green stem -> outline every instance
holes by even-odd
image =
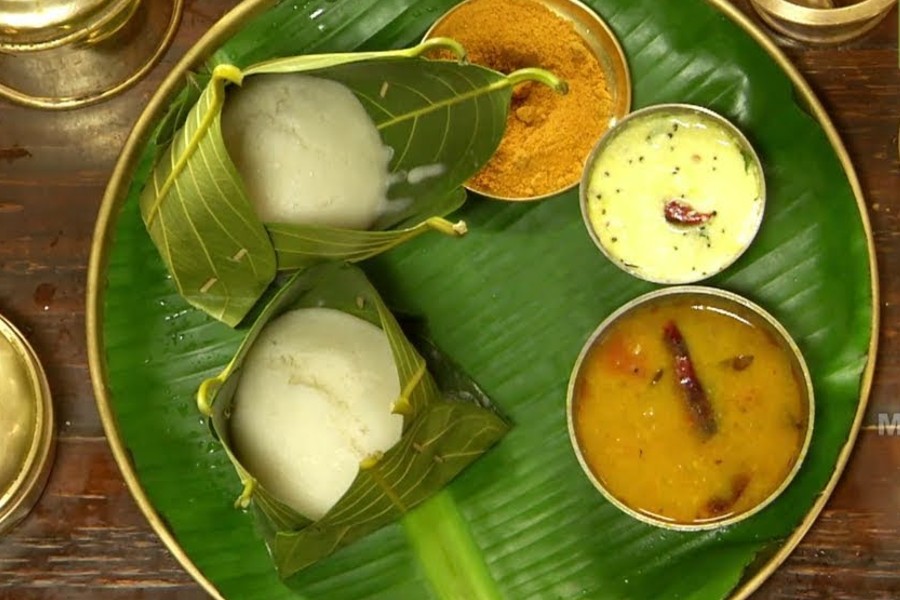
[[[248,507],[257,487],[257,481],[252,478],[247,478],[242,481],[242,491],[238,498],[234,501],[234,507],[237,509],[245,509]]]
[[[414,56],[419,56],[433,50],[447,50],[453,53],[460,62],[466,60],[466,52],[462,45],[454,39],[443,37],[437,37],[426,40],[414,48],[415,52]]]
[[[344,64],[368,60],[377,60],[399,58],[415,58],[427,52],[437,50],[447,50],[453,53],[460,60],[465,60],[465,51],[459,43],[449,38],[433,38],[413,47],[396,50],[347,53],[337,53],[295,56],[268,60],[249,67],[242,72],[244,76],[267,73],[277,73],[300,72],[337,66]]]
[[[528,81],[537,81],[552,88],[559,93],[564,94],[568,92],[568,86],[566,82],[547,70],[536,68],[525,68],[514,71],[507,76],[507,79],[510,84],[515,85]]]
[[[534,80],[549,86],[560,93],[566,93],[568,88],[566,83],[548,71],[537,68],[526,68],[514,72],[507,76],[501,76],[487,85],[431,103],[426,106],[393,117],[376,125],[378,130],[386,129],[397,125],[403,122],[420,118],[424,115],[436,112],[494,92],[505,89],[526,81]]]
[[[445,489],[434,496],[411,512],[402,520],[406,534],[425,574],[438,598],[442,600],[501,600],[502,596],[478,546],[472,536],[449,491]]]
[[[204,380],[199,387],[196,398],[198,409],[201,414],[206,417],[211,417],[213,412],[213,402],[216,395],[221,387],[224,380],[222,373],[218,376]]]
[[[431,217],[424,222],[427,226],[446,235],[456,237],[461,236],[466,234],[468,230],[465,221],[461,220],[455,223],[453,223],[441,217]]]

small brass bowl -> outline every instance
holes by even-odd
[[[808,5],[801,5],[800,1],[794,2],[787,0],[751,0],[751,4],[762,20],[774,30],[786,36],[799,41],[817,44],[839,44],[861,37],[879,24],[898,0],[864,0],[850,5],[834,7],[832,0],[823,0],[813,3],[807,1]]]
[[[585,226],[594,243],[608,260],[630,275],[647,281],[669,285],[695,283],[724,271],[746,251],[759,231],[766,205],[766,184],[761,162],[750,142],[739,129],[724,117],[706,108],[689,104],[656,104],[633,112],[609,129],[597,143],[585,164],[579,199]],[[691,229],[674,226],[658,227],[647,235],[646,224],[662,218],[662,213],[648,212],[656,209],[656,197],[650,197],[651,192],[665,197],[694,189],[702,198],[706,192],[713,197],[705,174],[700,172],[700,164],[685,159],[672,186],[650,190],[646,186],[663,181],[652,177],[634,178],[635,188],[623,184],[620,197],[611,200],[627,200],[629,215],[611,208],[608,216],[601,204],[611,201],[608,195],[601,200],[596,194],[595,179],[602,180],[594,172],[601,160],[624,155],[625,150],[614,146],[621,135],[633,135],[634,130],[655,123],[658,129],[663,122],[696,122],[695,126],[720,132],[742,154],[745,171],[757,173],[756,203],[747,208],[744,220],[720,231],[718,220],[727,219],[725,210],[733,211],[724,200],[716,205],[719,215],[709,222],[701,245]],[[663,151],[669,144],[660,128],[658,134],[666,143],[658,142],[660,150],[649,150],[645,161],[640,149],[627,150],[635,153],[633,165],[622,168],[654,172],[662,167],[673,168],[668,151]],[[693,250],[700,266],[694,270],[690,254]],[[702,164],[704,169],[714,167],[708,156]],[[603,226],[608,219],[621,233]],[[725,172],[720,161],[718,175]]]
[[[587,477],[593,485],[609,502],[628,515],[647,524],[670,530],[685,531],[710,530],[729,526],[753,516],[770,504],[789,486],[801,467],[812,439],[815,413],[814,389],[808,368],[801,352],[788,332],[773,316],[756,304],[739,295],[720,289],[702,286],[677,286],[660,289],[640,296],[625,304],[606,318],[589,337],[575,363],[568,385],[566,407],[569,437],[577,459]],[[695,302],[698,306],[708,302],[712,311],[726,310],[734,317],[760,328],[790,356],[792,374],[802,391],[801,401],[806,405],[806,426],[799,449],[794,455],[794,462],[778,486],[760,501],[745,510],[719,518],[681,522],[634,508],[612,493],[590,466],[582,450],[578,435],[575,412],[577,400],[576,393],[581,381],[583,367],[586,359],[595,346],[603,340],[608,330],[624,316],[639,308],[653,307],[680,297]]]
[[[0,534],[4,533],[23,520],[39,499],[52,467],[56,439],[52,401],[45,374],[37,356],[25,337],[8,321],[0,315],[0,374],[3,378],[2,392],[6,397],[0,398],[0,408],[5,412],[0,417],[0,445],[4,450],[0,455]]]
[[[559,17],[571,23],[598,61],[605,75],[612,101],[612,112],[609,125],[610,128],[629,113],[631,104],[632,88],[629,69],[624,51],[614,33],[596,12],[578,0],[530,0],[543,6]],[[546,199],[574,188],[579,183],[577,178],[571,182],[557,189],[540,195],[519,197],[503,196],[476,187],[469,183],[465,185],[466,189],[491,199],[505,201],[534,201]],[[434,32],[452,15],[466,6],[480,0],[464,0],[437,19],[425,34],[423,39],[434,37]]]

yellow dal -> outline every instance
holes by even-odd
[[[623,504],[641,513],[682,524],[717,521],[753,508],[773,493],[789,475],[804,443],[807,428],[808,406],[801,374],[794,368],[790,351],[765,321],[749,311],[717,299],[669,298],[647,304],[624,315],[595,343],[582,364],[573,399],[573,425],[582,456],[596,478]],[[664,326],[674,320],[683,335],[698,378],[712,406],[718,431],[706,439],[691,420],[687,396],[675,377],[673,356],[663,337]],[[740,355],[752,355],[753,361],[743,370],[735,370],[731,360]]]

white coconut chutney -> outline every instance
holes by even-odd
[[[224,143],[244,183],[249,198],[263,223],[305,224],[355,229],[368,229],[387,208],[388,166],[392,151],[384,145],[377,129],[362,105],[349,88],[335,81],[294,73],[258,75],[247,77],[242,87],[230,89],[222,113],[221,121]]]
[[[764,183],[758,163],[728,128],[713,117],[697,111],[640,114],[622,124],[603,145],[589,169],[586,196],[586,217],[601,248],[619,266],[638,277],[660,283],[685,283],[699,280],[717,273],[732,263],[748,246],[758,230],[764,210]]]
[[[386,334],[378,327],[360,318],[329,308],[307,308],[288,312],[267,324],[246,357],[237,389],[231,421],[231,431],[238,458],[270,493],[310,519],[318,520],[345,494],[358,472],[361,461],[388,450],[400,440],[403,417],[390,412],[400,393],[399,377]]]

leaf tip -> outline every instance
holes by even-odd
[[[365,458],[361,461],[359,466],[361,470],[368,470],[374,468],[383,457],[383,452],[378,451]]]
[[[237,67],[230,64],[218,64],[213,71],[213,79],[228,81],[241,86],[243,79],[243,72]]]
[[[413,49],[415,56],[419,56],[433,50],[446,50],[451,52],[456,57],[459,62],[465,62],[467,58],[466,52],[463,46],[454,39],[446,37],[436,37],[424,41],[419,45]]]
[[[426,222],[428,226],[446,235],[455,236],[457,237],[466,234],[468,230],[465,221],[461,220],[455,223],[452,223],[445,219],[440,217],[430,217]]]
[[[221,388],[222,381],[219,377],[215,377],[204,380],[199,387],[196,398],[197,406],[200,413],[206,417],[212,417],[212,406],[219,389]]]
[[[411,414],[412,408],[408,398],[404,396],[401,396],[391,404],[391,414],[399,414],[405,416]]]
[[[244,509],[248,508],[253,495],[257,486],[256,480],[252,478],[244,479],[243,488],[241,493],[234,503],[234,507],[240,509]]]

